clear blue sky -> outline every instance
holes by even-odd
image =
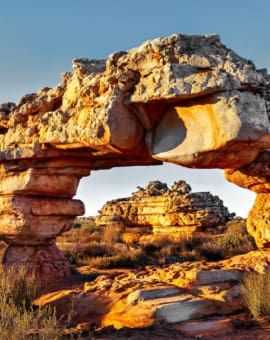
[[[125,50],[139,45],[146,40],[175,33],[194,34],[216,33],[220,35],[223,43],[245,58],[253,60],[257,66],[270,68],[269,18],[270,12],[270,0],[264,0],[196,0],[191,1],[175,0],[138,0],[134,1],[122,0],[48,0],[44,1],[32,0],[0,0],[0,40],[1,44],[0,65],[0,102],[16,101],[24,94],[37,91],[43,86],[54,86],[61,81],[61,73],[71,70],[71,60],[76,57],[105,58],[111,53],[118,50]],[[226,183],[220,170],[192,170],[170,165],[158,167],[114,169],[109,171],[93,172],[90,178],[83,180],[79,188],[78,195],[85,203],[88,214],[93,214],[108,199],[130,194],[138,185],[143,186],[149,180],[159,179],[170,184],[175,180],[184,179],[190,183],[194,191],[209,190],[219,195],[231,209],[245,217],[254,199],[254,194]]]

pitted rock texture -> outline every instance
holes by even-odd
[[[39,92],[22,97],[18,104],[8,103],[0,104],[0,186],[1,204],[0,237],[13,245],[36,246],[54,243],[55,236],[71,227],[74,216],[82,213],[82,205],[72,200],[81,177],[89,175],[90,171],[120,166],[160,164],[166,161],[190,167],[238,169],[250,165],[259,154],[270,147],[270,129],[269,116],[270,102],[269,77],[265,70],[257,70],[253,63],[241,57],[223,45],[217,35],[186,35],[176,34],[169,37],[147,41],[138,48],[114,53],[106,60],[77,59],[73,61],[73,73],[64,73],[62,83],[53,88],[42,88]],[[34,208],[39,200],[45,204],[47,213]],[[60,207],[67,205],[68,209]]]
[[[64,256],[56,246],[55,244],[46,244],[45,246],[41,245],[37,246],[31,246],[11,245],[7,250],[4,257],[3,262],[5,266],[14,268],[15,269],[26,268],[28,272],[42,278],[53,282],[56,278],[65,280],[71,278],[71,271],[70,266],[67,260]]]
[[[118,329],[125,327],[136,328],[152,326],[156,324],[172,324],[194,320],[203,320],[220,315],[233,315],[244,309],[244,303],[239,285],[244,273],[252,271],[263,275],[269,270],[270,258],[269,252],[259,251],[254,251],[246,254],[239,255],[227,260],[211,263],[203,261],[176,263],[157,267],[153,266],[132,270],[113,270],[97,272],[96,279],[71,289],[62,289],[57,292],[51,292],[42,296],[35,301],[37,305],[51,304],[56,307],[60,315],[67,314],[72,310],[71,316],[75,324],[86,323],[93,323],[100,327],[113,326]],[[93,269],[87,266],[78,268],[81,274],[93,273]]]
[[[99,169],[107,166],[120,165],[129,165],[129,162],[155,163],[152,157],[188,166],[229,168],[239,167],[252,161],[260,150],[270,145],[268,112],[269,96],[269,79],[265,72],[256,70],[254,65],[221,44],[219,37],[215,35],[189,36],[176,34],[169,37],[148,41],[139,47],[126,52],[117,52],[109,56],[108,61],[100,60],[77,59],[73,61],[74,72],[64,74],[62,83],[54,88],[43,88],[38,93],[24,96],[16,106],[10,103],[1,106],[2,128],[1,139],[1,159],[7,160],[42,156],[48,157],[55,150],[75,150],[86,147],[85,157],[92,159],[90,167]]]
[[[137,192],[133,193],[131,197],[110,201],[105,204],[99,212],[99,214],[96,218],[96,224],[101,226],[112,225],[120,226],[132,231],[132,227],[148,227],[150,226],[153,232],[167,232],[165,233],[176,232],[183,233],[190,229],[191,234],[195,230],[199,231],[205,228],[212,228],[217,230],[216,227],[224,224],[233,217],[234,214],[230,214],[228,209],[223,204],[222,200],[208,192],[202,192],[192,193],[190,185],[183,181],[175,182],[170,190],[166,184],[159,181],[151,181],[144,189],[139,187]]]
[[[269,221],[270,213],[270,154],[269,150],[263,150],[252,163],[237,169],[227,169],[225,172],[225,178],[241,187],[254,191],[257,195],[253,207],[250,211],[247,220],[247,230],[255,239],[257,246],[264,249],[270,248],[270,225]]]

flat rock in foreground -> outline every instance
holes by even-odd
[[[236,256],[228,260],[212,263],[202,262],[195,262],[177,263],[158,267],[152,266],[135,270],[117,270],[97,272],[97,279],[71,289],[61,290],[51,293],[45,294],[34,302],[39,305],[43,305],[49,303],[57,307],[58,312],[67,314],[73,308],[73,321],[78,324],[85,323],[94,324],[98,327],[105,327],[112,326],[118,329],[125,327],[134,328],[147,327],[160,324],[176,324],[198,320],[203,321],[207,317],[209,321],[218,316],[231,315],[244,310],[244,305],[239,284],[243,274],[248,271],[252,271],[262,274],[268,270],[270,263],[270,257],[269,252],[257,251],[246,254]],[[82,267],[78,268],[82,274],[93,273],[93,268]]]

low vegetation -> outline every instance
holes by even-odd
[[[240,286],[242,293],[243,298],[246,306],[255,318],[260,317],[270,317],[270,273],[269,271],[264,274],[260,274],[256,272],[246,272],[243,276],[242,282]]]
[[[253,239],[247,233],[245,227],[245,221],[241,219],[236,219],[228,223],[223,234],[212,235],[210,241],[208,236],[200,237],[193,237],[185,235],[177,239],[169,235],[160,235],[145,234],[128,241],[125,238],[122,228],[115,226],[110,226],[104,229],[96,226],[93,219],[83,219],[77,221],[73,228],[58,239],[58,244],[74,266],[88,265],[94,268],[135,268],[147,265],[202,260],[215,261],[252,250],[255,246]],[[17,271],[13,270],[5,271],[0,266],[0,328],[1,340],[33,339],[73,339],[72,333],[63,330],[68,326],[68,321],[58,319],[54,310],[49,307],[37,307],[32,304],[39,288],[38,282],[34,276],[27,274],[24,269]],[[244,276],[241,286],[243,297],[247,307],[254,317],[265,315],[270,315],[270,275],[261,275],[247,272]],[[134,232],[134,236],[141,231],[138,227]]]
[[[110,225],[105,228],[95,226],[93,217],[88,219],[84,218],[76,222],[74,228],[57,239],[58,245],[65,255],[74,266],[88,265],[99,269],[125,267],[130,268],[134,268],[146,265],[167,264],[177,262],[204,260],[211,261],[217,261],[250,251],[256,248],[253,238],[247,233],[245,225],[245,220],[238,218],[227,223],[224,234],[213,234],[205,233],[205,236],[194,236],[183,234],[176,238],[167,234],[144,234],[140,233],[140,228],[133,229],[133,239],[128,241],[125,236],[126,234],[120,226]]]
[[[36,295],[37,289],[37,282],[34,276],[26,275],[25,270],[16,271],[14,270],[4,271],[2,267],[0,267],[0,330],[1,340],[11,340],[42,339],[46,340],[51,339],[60,339],[61,330],[60,325],[53,310],[48,307],[39,308],[32,305],[32,302]]]

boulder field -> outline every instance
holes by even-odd
[[[258,196],[248,218],[248,231],[255,237],[258,247],[266,249],[270,246],[269,200],[270,158],[270,125],[269,121],[270,101],[269,77],[266,70],[257,70],[252,62],[241,57],[223,45],[218,35],[189,35],[175,34],[168,37],[147,41],[137,48],[113,53],[105,60],[73,59],[73,72],[63,74],[63,82],[54,88],[43,88],[37,93],[25,95],[17,104],[5,103],[0,105],[0,237],[9,245],[3,260],[6,267],[25,265],[47,277],[68,277],[70,267],[55,245],[55,237],[72,227],[74,218],[85,213],[82,202],[73,199],[81,177],[89,175],[91,171],[119,166],[152,165],[170,162],[192,168],[225,168],[226,178],[236,184],[257,192]]]

